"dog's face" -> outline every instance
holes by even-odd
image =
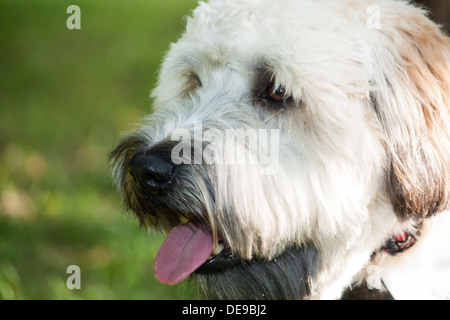
[[[447,38],[418,10],[401,1],[378,0],[372,8],[366,1],[340,1],[248,0],[211,0],[196,9],[182,38],[172,46],[163,64],[158,85],[153,94],[155,112],[144,121],[142,128],[124,138],[112,155],[118,186],[123,192],[125,205],[134,212],[142,225],[170,232],[156,257],[155,274],[160,281],[170,284],[178,283],[190,275],[197,280],[204,295],[210,298],[336,298],[369,259],[371,254],[400,225],[409,224],[446,209],[448,197],[449,131],[449,70]],[[380,25],[369,25],[372,9],[380,10]]]

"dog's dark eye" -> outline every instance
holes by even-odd
[[[287,95],[287,93],[286,89],[282,86],[276,88],[274,82],[271,82],[267,87],[267,88],[263,96],[264,99],[270,100],[274,102],[285,102],[291,99],[291,96]]]
[[[185,80],[185,86],[183,91],[182,94],[184,97],[189,97],[189,94],[196,92],[194,91],[196,90],[202,86],[202,83],[199,77],[196,73],[192,72],[186,72],[188,73],[184,74]]]

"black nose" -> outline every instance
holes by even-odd
[[[143,188],[148,191],[153,192],[160,190],[170,184],[175,173],[175,169],[176,165],[170,160],[170,153],[153,152],[151,150],[138,153],[133,157],[129,163],[129,171],[141,188]]]

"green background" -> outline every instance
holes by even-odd
[[[107,162],[108,155],[125,131],[131,130],[141,117],[151,112],[150,90],[154,87],[159,65],[170,43],[176,41],[185,27],[185,17],[196,5],[197,0],[96,0],[84,1],[44,0],[34,1],[0,0],[0,299],[187,299],[197,297],[185,284],[171,287],[156,282],[153,273],[154,258],[162,241],[162,235],[149,234],[138,226],[136,219],[122,211],[120,196],[114,188]],[[66,13],[67,6],[77,4],[81,9],[81,30],[68,30],[65,23],[71,14]],[[71,265],[78,265],[81,269],[81,290],[68,290],[66,268]]]

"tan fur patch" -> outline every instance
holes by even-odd
[[[421,15],[411,17],[407,28],[398,28],[403,38],[399,42],[402,61],[397,61],[404,72],[401,76],[402,85],[420,109],[416,111],[422,119],[413,123],[414,127],[406,128],[411,140],[394,146],[388,183],[391,195],[391,199],[398,216],[403,219],[412,217],[417,218],[424,218],[435,214],[448,208],[449,193],[450,143],[449,117],[450,101],[450,68],[448,56],[450,52],[449,39],[439,29],[436,25]]]

